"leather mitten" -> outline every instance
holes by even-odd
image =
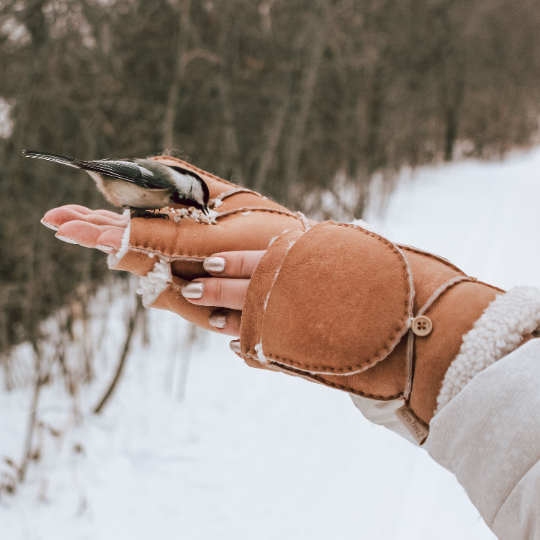
[[[122,247],[117,255],[109,255],[109,267],[118,270],[125,270],[142,277],[139,292],[143,296],[144,306],[169,310],[205,329],[216,331],[208,322],[208,317],[214,308],[190,304],[180,293],[181,286],[188,280],[210,276],[203,268],[205,258],[217,252],[245,250],[265,250],[273,239],[288,230],[308,230],[311,223],[300,213],[293,213],[280,205],[259,194],[214,176],[176,158],[168,157],[152,158],[164,164],[180,165],[199,174],[207,184],[210,192],[210,206],[213,216],[213,223],[205,223],[189,218],[187,210],[183,210],[186,218],[181,218],[181,213],[171,214],[169,219],[141,217],[133,217],[123,238]]]
[[[460,349],[463,336],[468,333],[487,307],[502,291],[468,276],[444,258],[410,247],[396,244],[359,226],[326,222],[314,226],[306,232],[299,229],[288,231],[273,242],[261,260],[250,282],[243,310],[240,342],[243,357],[249,365],[288,373],[348,392],[359,399],[367,398],[376,402],[396,402],[395,413],[414,441],[422,445],[428,434],[429,424],[437,407],[437,399],[444,376]]]

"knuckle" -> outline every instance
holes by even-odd
[[[241,252],[239,258],[239,270],[238,274],[241,276],[244,276],[244,273],[246,269],[246,252]]]
[[[233,312],[235,311],[231,312],[228,318],[228,330],[232,332],[236,335],[240,335],[240,330],[241,318],[239,312]]]
[[[211,282],[211,286],[210,291],[211,295],[211,299],[215,301],[217,305],[221,305],[224,299],[224,281],[221,279],[212,279]]]

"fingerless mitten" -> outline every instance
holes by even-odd
[[[380,401],[400,401],[397,416],[418,443],[422,443],[427,437],[429,423],[434,413],[442,381],[452,361],[458,353],[464,336],[487,307],[502,291],[468,276],[445,259],[411,247],[396,244],[359,226],[327,222],[316,225],[306,232],[300,230],[290,231],[279,237],[266,252],[251,280],[243,309],[241,343],[242,354],[248,364],[289,373],[365,398]]]

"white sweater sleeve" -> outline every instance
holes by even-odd
[[[534,339],[479,373],[435,416],[430,425],[430,434],[425,446],[432,458],[455,475],[488,525],[501,540],[540,540],[540,339]]]

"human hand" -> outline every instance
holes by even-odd
[[[200,278],[185,284],[181,290],[182,295],[192,304],[220,308],[210,313],[209,322],[219,333],[240,337],[241,311],[251,276],[265,251],[244,251],[217,253],[207,258],[203,264],[205,270],[215,278]],[[76,205],[68,205],[53,209],[46,213],[42,221],[44,225],[57,231],[56,237],[69,243],[75,243],[86,247],[99,249],[108,253],[119,251],[124,232],[128,222],[124,216],[105,210],[91,210],[85,207]]]
[[[47,212],[41,221],[44,225],[56,231],[56,237],[63,241],[101,250],[107,253],[115,253],[120,249],[122,238],[129,220],[123,215],[105,210],[91,210],[83,206],[75,205],[68,205],[56,208]]]
[[[181,289],[181,294],[192,304],[221,308],[212,312],[209,317],[209,322],[215,329],[224,334],[239,337],[240,331],[242,310],[250,279],[265,251],[242,251],[218,253],[206,258],[202,266],[210,275],[218,277],[204,278],[199,278],[184,284]]]

